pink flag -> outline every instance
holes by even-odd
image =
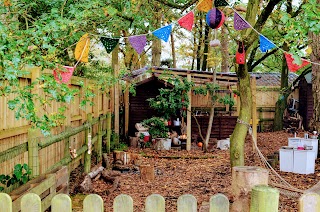
[[[128,38],[130,43],[134,49],[135,49],[138,54],[141,54],[143,52],[145,45],[146,47],[147,38],[146,40],[146,35],[140,35],[136,36],[131,36]]]
[[[192,10],[191,12],[190,12],[178,20],[179,25],[184,28],[190,31],[192,30],[194,22],[194,14]]]
[[[67,66],[63,66],[63,70],[61,70],[57,68],[53,70],[53,74],[55,79],[57,82],[57,83],[61,84],[62,83],[67,84],[71,78],[75,69],[75,67]]]
[[[295,63],[294,64],[294,59],[291,54],[285,52],[285,54],[284,52],[286,60],[288,67],[288,68],[291,72],[295,72],[301,68],[309,64],[310,62],[306,60],[302,59],[302,63],[303,64],[299,65]]]
[[[242,30],[248,28],[250,28],[251,27],[249,23],[244,20],[237,12],[234,12],[234,29],[238,30]]]

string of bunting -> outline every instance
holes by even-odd
[[[259,34],[259,39],[260,49],[263,54],[270,50],[274,48],[278,48],[284,52],[288,67],[290,71],[295,72],[301,68],[311,63],[313,64],[320,65],[320,63],[313,62],[305,59],[300,58],[302,64],[296,64],[293,55],[285,51],[276,45],[266,37],[256,30],[239,14],[224,0],[201,0],[195,7],[195,8],[182,17],[176,21],[179,25],[181,27],[189,31],[192,31],[194,24],[194,10],[196,9],[200,11],[207,12],[207,21],[209,13],[211,13],[210,16],[212,19],[212,14],[216,15],[219,10],[214,8],[214,7],[224,7],[229,6],[234,12],[234,30],[242,30],[252,28],[255,32]],[[170,24],[162,27],[152,32],[147,34],[135,35],[127,37],[122,37],[116,38],[99,35],[101,43],[102,43],[108,53],[111,53],[118,43],[121,38],[127,38],[129,42],[133,48],[139,55],[143,52],[145,47],[147,43],[147,35],[151,34],[167,43],[172,30],[175,23]],[[88,33],[82,36],[76,46],[75,53],[75,58],[77,59],[77,63],[74,67],[74,69],[79,62],[88,62],[88,56],[89,52],[90,40]],[[222,13],[223,19],[216,28],[219,28],[224,20],[224,14],[220,11]],[[66,81],[60,79],[59,83]],[[213,7],[215,10],[213,12]]]

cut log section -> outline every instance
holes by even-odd
[[[140,176],[142,181],[153,181],[154,179],[154,167],[150,165],[140,165]]]
[[[250,193],[252,189],[255,185],[268,185],[268,171],[265,169],[259,167],[245,166],[236,166],[238,167],[233,167],[232,172],[232,192],[234,199],[234,201],[231,207],[231,212],[236,212],[249,211],[250,209],[249,204],[250,206]]]

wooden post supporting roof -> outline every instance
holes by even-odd
[[[120,116],[119,111],[119,93],[120,91],[119,86],[119,82],[117,81],[114,86],[114,131],[116,135],[119,135],[120,130],[119,123]],[[117,79],[119,75],[119,68],[118,64],[114,66],[114,77]],[[118,144],[118,140],[117,138],[115,142],[117,146]]]
[[[188,93],[189,102],[190,102],[188,106],[187,115],[187,143],[186,148],[189,152],[191,149],[191,110],[192,94],[192,89],[190,89],[190,91]],[[191,75],[192,74],[188,73],[187,78],[188,82],[191,82]]]
[[[128,82],[126,82],[126,89],[124,94],[124,98],[125,112],[125,133],[126,137],[128,135],[129,123],[129,91],[130,83]]]

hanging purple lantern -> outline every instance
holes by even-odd
[[[211,28],[216,29],[220,27],[221,27],[224,22],[225,18],[225,16],[223,12],[215,8],[214,8],[210,10],[209,10],[206,16],[206,22]]]

